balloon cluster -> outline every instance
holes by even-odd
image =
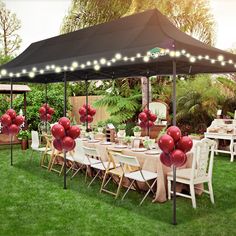
[[[80,129],[76,126],[72,126],[70,125],[70,121],[68,118],[64,117],[63,117],[59,119],[58,124],[53,125],[51,129],[51,132],[54,137],[53,145],[57,150],[62,151],[62,150],[69,151],[73,150],[75,147],[75,139],[79,137],[80,133]]]
[[[39,108],[40,120],[46,122],[46,121],[50,122],[52,120],[52,116],[54,113],[55,112],[53,108],[51,107],[46,103],[44,104]]]
[[[20,130],[20,126],[24,123],[25,119],[24,116],[18,115],[17,117],[15,110],[11,109],[8,109],[5,114],[2,115],[0,119],[1,122],[3,126],[2,129],[2,133],[5,134],[9,135],[14,135],[18,134],[19,130]]]
[[[148,109],[144,109],[139,115],[138,117],[140,120],[141,121],[139,125],[140,125],[141,128],[149,128],[153,126],[154,126],[154,122],[155,122],[157,118],[158,117],[149,110]]]
[[[93,121],[93,117],[96,113],[96,109],[95,109],[89,105],[84,104],[79,110],[80,117],[80,121],[83,123],[87,122],[90,123]]]
[[[193,145],[192,139],[187,136],[182,136],[181,133],[180,129],[176,126],[172,126],[167,129],[167,133],[160,137],[158,144],[161,150],[163,151],[160,156],[161,162],[165,165],[169,167],[173,165],[177,167],[179,167],[183,166],[186,162],[187,158],[186,153],[191,150],[191,149]]]

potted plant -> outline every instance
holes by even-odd
[[[119,124],[121,125],[117,125],[119,126],[117,127],[119,131],[118,134],[118,136],[123,137],[125,136],[125,131],[126,125],[124,124]]]
[[[123,142],[124,140],[125,145],[126,143],[129,148],[131,144],[131,140],[132,141],[130,136],[125,136]]]
[[[103,133],[104,128],[105,126],[105,122],[103,121],[98,121],[97,126],[98,133]]]
[[[21,130],[18,134],[17,136],[20,141],[21,139],[21,148],[22,150],[26,150],[28,147],[28,139],[30,136],[30,134],[28,130]]]
[[[134,136],[136,137],[140,137],[141,135],[141,127],[140,126],[136,126],[133,128]]]

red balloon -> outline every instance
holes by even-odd
[[[141,128],[146,128],[146,122],[141,121],[139,125],[140,125]]]
[[[40,120],[42,121],[46,121],[46,114],[42,114],[44,115],[40,115]]]
[[[10,119],[15,119],[16,115],[16,114],[15,110],[11,109],[8,109],[6,113],[7,114],[12,118]]]
[[[93,117],[90,115],[88,115],[86,121],[87,119],[88,124],[89,123],[93,122]]]
[[[49,123],[52,119],[52,116],[51,115],[47,113],[46,115],[46,119]]]
[[[177,144],[177,148],[181,150],[186,153],[187,152],[191,150],[193,145],[192,139],[187,136],[182,136],[184,137],[181,137]]]
[[[79,114],[82,116],[86,115],[86,108],[82,107],[79,109]]]
[[[53,108],[49,107],[48,111],[47,109],[48,113],[48,114],[53,115],[55,112]]]
[[[150,115],[151,113],[151,111],[146,108],[142,111],[147,115]]]
[[[162,152],[160,156],[160,159],[162,163],[166,166],[171,167],[172,163],[170,157],[170,155],[163,152]]]
[[[63,117],[59,119],[58,123],[64,127],[65,129],[66,130],[70,128],[70,121],[67,117]]]
[[[46,107],[44,108],[48,110],[50,107],[48,103],[44,103],[44,104],[41,106]]]
[[[146,122],[147,120],[147,114],[145,112],[141,112],[138,117],[142,122]]]
[[[13,124],[9,126],[9,133],[10,135],[14,135],[18,134],[19,130],[19,127],[15,124]]]
[[[180,129],[176,126],[172,126],[167,129],[167,134],[171,136],[174,140],[176,143],[181,137],[181,133]]]
[[[154,124],[150,119],[147,123],[146,121],[146,126],[150,128],[155,125]]]
[[[3,135],[4,134],[9,135],[9,128],[7,126],[3,126],[1,131]]]
[[[62,141],[58,139],[54,139],[53,142],[53,144],[54,148],[58,150],[58,151],[62,151],[63,150],[62,145]]]
[[[85,116],[81,116],[80,119],[81,123],[85,123],[86,121],[86,117]]]
[[[10,116],[11,115],[5,114],[4,113],[1,117],[1,122],[3,126],[10,126],[12,122],[12,120]]]
[[[91,108],[89,104],[88,105],[84,104],[83,107],[86,109],[90,110],[90,108]]]
[[[182,150],[176,149],[170,154],[170,159],[174,166],[175,165],[176,167],[180,167],[185,164],[186,160],[187,160],[187,156],[186,155]]]
[[[150,121],[155,122],[157,118],[157,115],[156,115],[152,113],[151,113],[149,117]]]
[[[67,135],[72,138],[74,139],[78,138],[80,134],[80,130],[79,127],[75,126],[71,126],[67,131]]]
[[[91,107],[89,113],[92,117],[93,116],[96,114],[96,109],[92,108]]]
[[[42,107],[39,108],[39,113],[42,115],[46,114],[46,108],[42,106]]]
[[[75,143],[74,139],[70,138],[72,137],[67,136],[63,138],[62,143],[62,148],[67,151],[69,151],[73,150],[74,146],[74,141]]]
[[[25,117],[20,115],[16,116],[16,118],[14,120],[14,124],[16,124],[18,126],[22,125],[25,120]]]
[[[172,137],[166,134],[165,134],[161,136],[158,142],[158,144],[161,150],[166,153],[171,153],[169,152],[173,151],[175,145],[174,141]]]
[[[57,139],[61,139],[65,137],[65,130],[63,126],[59,124],[56,124],[52,126],[51,131],[52,135]]]

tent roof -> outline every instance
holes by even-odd
[[[205,44],[189,36],[178,29],[163,15],[159,11],[155,9],[116,20],[55,37],[33,43],[20,55],[10,62],[0,67],[0,69],[6,69],[8,73],[6,77],[2,76],[0,80],[4,81],[9,80],[9,72],[13,73],[13,81],[26,82],[36,82],[45,83],[63,81],[63,72],[55,73],[55,67],[61,67],[65,66],[70,67],[73,61],[77,61],[80,65],[73,71],[67,71],[67,79],[71,81],[75,80],[94,79],[106,79],[131,76],[142,76],[147,74],[152,75],[168,75],[172,74],[172,63],[174,59],[177,63],[177,74],[216,73],[222,73],[235,72],[236,55],[220,50]],[[137,52],[145,56],[147,52],[156,47],[164,49],[179,51],[185,50],[187,52],[179,57],[172,57],[169,55],[164,55],[157,58],[150,58],[149,62],[144,62],[143,58],[136,58]],[[102,57],[111,62],[110,66],[100,64],[101,69],[95,72],[93,63],[95,59],[99,62]],[[28,74],[21,73],[23,68],[30,72],[33,68],[37,70],[35,78],[29,78]],[[200,55],[207,59],[198,60],[194,63],[190,62],[188,53],[196,57]],[[124,57],[120,60],[110,61],[118,52]],[[223,56],[226,63],[223,67],[220,61],[216,61],[219,55]],[[208,58],[216,60],[213,65]],[[41,69],[45,70],[43,75],[38,72]],[[123,60],[125,56],[129,58],[127,61]],[[85,69],[79,66],[85,64]],[[135,60],[129,60],[133,56]],[[92,61],[92,65],[86,63]]]
[[[18,93],[30,92],[32,90],[28,87],[30,86],[24,85],[13,85],[13,93],[17,94]],[[10,93],[11,91],[11,85],[9,84],[0,84],[0,94],[3,93]]]

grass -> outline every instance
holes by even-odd
[[[141,207],[137,207],[141,198],[140,194],[135,192],[130,192],[124,201],[119,200],[114,200],[113,196],[103,193],[99,194],[100,182],[98,181],[88,188],[84,181],[84,175],[81,174],[72,180],[68,180],[68,189],[63,191],[63,177],[59,177],[56,173],[50,173],[45,169],[39,168],[39,158],[36,154],[32,163],[29,162],[29,151],[24,153],[16,146],[13,151],[14,155],[14,166],[10,166],[9,149],[0,149],[0,177],[1,181],[0,194],[0,235],[6,236],[17,235],[17,236],[36,235],[141,235],[228,235],[226,236],[236,235],[236,229],[235,225],[236,219],[236,175],[235,173],[236,163],[230,163],[228,156],[218,156],[215,161],[214,166],[214,177],[213,185],[216,204],[212,205],[210,202],[209,197],[205,194],[197,198],[197,209],[194,210],[189,199],[181,198],[177,198],[177,216],[178,226],[171,225],[172,209],[172,201],[160,204],[158,203],[151,203],[151,197],[147,199]]]

